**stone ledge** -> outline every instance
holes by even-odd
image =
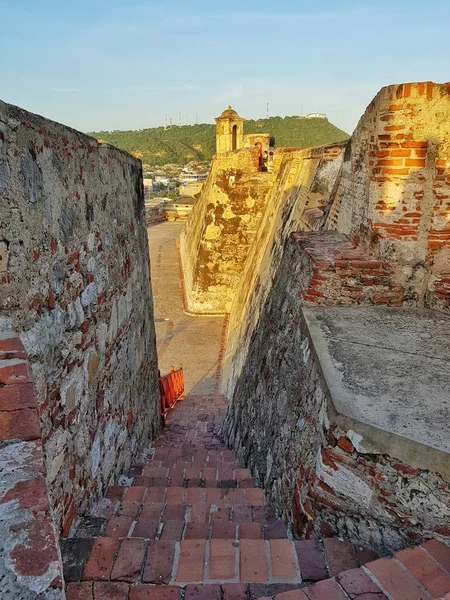
[[[449,457],[450,445],[446,428],[450,412],[450,400],[447,393],[450,388],[450,374],[446,366],[450,357],[450,349],[447,342],[450,318],[442,314],[423,309],[377,307],[330,308],[305,308],[303,313],[310,337],[324,380],[337,415],[350,419],[349,423],[358,429],[360,423],[373,429],[369,444],[374,452],[380,452],[382,447],[410,448],[408,459],[420,454],[423,446]],[[434,462],[425,468],[435,468],[436,452],[432,452]],[[419,444],[414,452],[411,444]],[[371,430],[366,427],[364,431],[365,435]]]
[[[353,443],[368,453],[385,453],[418,468],[437,472],[450,481],[450,444],[446,428],[450,412],[450,400],[447,393],[450,388],[450,374],[446,366],[450,357],[450,349],[446,343],[450,322],[450,317],[425,309],[374,307],[305,308],[303,314],[312,346],[335,414],[331,418],[343,428],[353,432]]]

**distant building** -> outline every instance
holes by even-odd
[[[195,202],[194,198],[190,196],[182,196],[174,201],[165,203],[163,209],[168,221],[182,220],[186,219],[192,210]]]
[[[152,178],[143,177],[144,195],[146,199],[150,194],[154,192],[154,182]]]
[[[207,177],[208,173],[198,173],[191,171],[183,169],[179,175],[178,178],[179,181],[184,184],[196,183],[200,183],[205,181]]]
[[[303,117],[303,118],[308,119],[317,118],[324,119],[328,119],[327,114],[321,113],[310,113],[304,116]]]
[[[156,175],[154,179],[155,179],[155,182],[160,183],[166,186],[169,184],[170,178],[165,175]]]
[[[193,197],[198,194],[201,190],[203,186],[203,182],[193,182],[195,183],[181,184],[178,189],[180,196],[191,196]]]

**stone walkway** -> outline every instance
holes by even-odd
[[[175,241],[181,229],[179,224],[165,224],[149,229],[156,319],[170,319],[157,322],[157,338],[160,366],[163,373],[173,364],[183,363],[189,394],[168,417],[166,428],[145,459],[121,478],[118,485],[109,488],[106,496],[78,525],[73,537],[61,541],[68,600],[325,600],[432,600],[443,597],[450,599],[450,549],[435,541],[398,553],[395,558],[379,558],[372,552],[338,539],[294,541],[285,523],[276,519],[248,471],[221,442],[219,432],[226,408],[225,401],[217,392],[223,319],[194,318],[184,315]]]
[[[186,393],[209,394],[215,391],[218,361],[224,318],[187,316],[183,311],[183,296],[180,276],[178,252],[176,243],[184,224],[179,222],[173,223],[166,222],[148,229],[148,237],[150,249],[151,274],[154,304],[154,310],[158,357],[161,374],[167,373],[171,366],[183,365],[184,371]]]

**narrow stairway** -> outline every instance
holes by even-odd
[[[348,541],[328,538],[319,543],[313,540],[292,541],[284,522],[277,520],[264,503],[262,490],[256,486],[248,471],[236,462],[232,453],[219,440],[218,433],[225,411],[224,398],[216,396],[191,396],[181,402],[170,416],[166,427],[146,460],[120,481],[122,485],[109,487],[106,498],[98,503],[89,516],[82,518],[73,537],[63,540],[62,547],[68,600],[248,600],[252,599],[301,600],[431,600],[442,597],[449,591],[450,549],[434,540],[423,546],[398,553],[395,559],[379,558],[369,550],[352,546]]]

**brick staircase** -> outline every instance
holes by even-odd
[[[61,541],[68,600],[242,600],[275,598],[279,600],[414,600],[450,597],[450,549],[433,539],[422,546],[402,551],[393,559],[378,557],[369,550],[351,545],[348,541],[335,539],[294,541],[285,523],[277,519],[264,504],[262,490],[256,486],[248,471],[236,462],[233,455],[219,440],[218,433],[225,409],[224,399],[216,396],[190,396],[180,403],[169,417],[167,426],[148,459],[135,466],[129,475],[120,481],[124,485],[109,487],[106,496],[89,515],[81,519],[73,537]]]

